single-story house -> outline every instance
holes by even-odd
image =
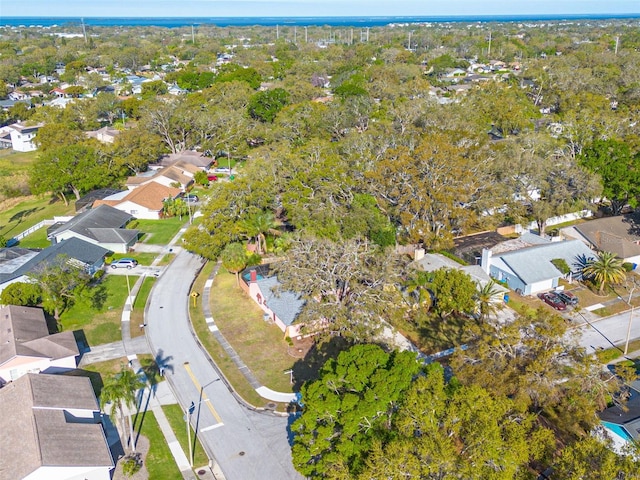
[[[524,295],[531,295],[558,287],[559,279],[565,275],[551,262],[558,259],[564,260],[571,270],[572,276],[579,277],[583,266],[589,260],[596,257],[594,253],[584,242],[577,240],[552,242],[539,238],[541,243],[532,244],[527,241],[532,240],[533,234],[527,234],[525,240],[520,239],[505,242],[496,246],[492,249],[483,249],[481,264],[484,271],[496,280],[506,282],[511,289],[518,291]]]
[[[635,381],[633,385],[635,388],[630,389],[630,396],[623,406],[617,404],[604,410],[598,414],[602,425],[606,430],[609,437],[613,442],[614,447],[617,451],[621,451],[625,445],[631,442],[638,442],[640,439],[640,392],[637,390],[639,382]]]
[[[127,189],[132,190],[148,183],[153,182],[166,186],[177,186],[184,192],[193,183],[195,173],[203,169],[183,161],[178,161],[171,166],[134,176],[128,178],[126,183]]]
[[[150,182],[132,190],[128,190],[114,194],[103,199],[94,201],[94,207],[101,205],[108,205],[122,211],[130,214],[140,219],[157,219],[161,218],[165,200],[176,198],[183,192],[178,188],[167,186],[154,182]]]
[[[201,169],[206,170],[213,164],[213,158],[205,156],[201,152],[193,151],[184,151],[179,153],[166,155],[162,157],[158,163],[163,167],[167,167],[175,164],[178,162],[190,164]]]
[[[591,247],[600,251],[607,251],[612,253],[627,262],[636,264],[640,264],[640,214],[635,213],[618,216],[596,219],[580,224],[574,226],[573,231],[577,232],[576,237],[588,243]]]
[[[126,253],[131,249],[138,239],[139,231],[134,229],[128,229],[124,228],[127,223],[133,219],[132,215],[107,205],[102,205],[78,214],[70,220],[54,229],[47,235],[54,244],[66,239],[74,237],[99,246],[116,253]]]
[[[85,135],[90,138],[94,138],[103,143],[107,143],[111,144],[114,143],[115,139],[121,132],[120,130],[107,126],[106,126],[94,131],[89,131],[85,132]]]
[[[478,265],[470,265],[464,266],[441,254],[433,254],[429,253],[418,259],[413,263],[423,270],[429,272],[437,270],[441,268],[454,269],[460,270],[466,273],[481,288],[488,284],[493,279]],[[493,299],[496,303],[503,301],[503,296],[509,290],[496,283],[494,290],[497,292]]]
[[[249,295],[263,311],[265,320],[274,322],[284,333],[286,337],[298,337],[301,333],[301,329],[303,325],[295,322],[297,316],[301,310],[305,302],[298,294],[288,291],[279,291],[280,283],[275,276],[268,274],[268,266],[260,269],[252,268],[245,270],[242,274],[243,286],[245,290]]]
[[[43,372],[54,373],[76,369],[76,358],[80,353],[72,330],[50,335],[42,309],[22,306],[7,305],[0,307],[0,341],[2,345],[0,352],[0,383],[4,384],[16,380],[26,374]]]
[[[482,250],[486,248],[491,248],[498,244],[508,240],[508,238],[494,231],[487,231],[455,238],[453,253],[458,257],[473,265],[481,264]]]
[[[98,404],[89,379],[84,377],[39,374],[28,374],[0,389],[0,423],[3,432],[0,436],[0,475],[1,479],[46,480],[110,480],[114,463],[102,425]]]
[[[104,199],[112,195],[122,192],[123,191],[119,189],[107,188],[90,191],[75,202],[75,209],[76,213],[80,213],[92,208],[95,201],[100,199]]]

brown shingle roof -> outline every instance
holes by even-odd
[[[97,414],[98,408],[89,379],[84,377],[69,377],[56,375],[28,374],[0,389],[0,423],[3,431],[0,437],[0,449],[1,455],[0,476],[4,479],[23,478],[43,466],[94,466],[113,467],[113,462],[101,425],[93,423],[74,423],[73,414],[65,414],[65,410],[82,410],[90,414]]]
[[[42,309],[36,308],[8,305],[0,308],[0,352],[0,365],[17,356],[24,356],[50,358],[62,358],[80,354],[72,331],[49,335],[45,318]]]
[[[575,225],[575,229],[581,234],[593,245],[598,249],[604,251],[608,251],[623,259],[640,255],[640,219],[637,215],[629,214],[620,216],[602,218]]]
[[[168,187],[155,182],[149,182],[133,190],[123,198],[118,200],[96,200],[94,205],[106,204],[114,207],[125,202],[131,202],[144,207],[150,210],[160,211],[163,207],[164,200],[170,197],[175,199],[181,192],[180,188]]]

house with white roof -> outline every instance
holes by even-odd
[[[563,260],[570,267],[572,277],[579,277],[583,266],[591,259],[595,258],[595,253],[584,243],[578,240],[554,242],[543,239],[532,234],[527,234],[517,239],[501,243],[490,249],[483,249],[481,263],[482,269],[494,279],[504,282],[512,289],[524,295],[530,295],[556,288],[564,274],[554,265],[553,260]]]

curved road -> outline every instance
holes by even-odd
[[[194,402],[195,408],[191,421],[207,451],[213,455],[227,480],[291,479],[299,480],[303,478],[293,468],[287,432],[288,419],[267,413],[256,413],[239,404],[222,381],[205,355],[200,349],[191,333],[187,312],[190,286],[202,263],[196,256],[181,250],[159,278],[151,293],[146,319],[147,323],[147,335],[155,354],[165,367],[165,375],[172,386],[183,409]]]

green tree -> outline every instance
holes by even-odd
[[[60,315],[84,295],[89,285],[90,280],[90,276],[79,268],[71,264],[68,257],[64,255],[58,255],[52,262],[40,264],[34,272],[30,274],[40,287],[41,291],[43,308],[53,315],[56,321],[59,322]]]
[[[126,432],[128,426],[129,436],[128,441],[122,442],[125,447],[128,446],[131,452],[135,452],[136,448],[135,438],[131,413],[136,406],[137,391],[145,387],[145,384],[139,376],[132,370],[126,366],[122,365],[119,373],[107,379],[101,391],[100,398],[100,407],[104,413],[106,404],[111,404],[111,417],[119,419],[121,435],[126,439]],[[128,423],[125,420],[125,408],[127,412]]]
[[[445,380],[444,369],[438,364],[432,364],[426,370],[426,374],[418,377],[403,395],[400,407],[392,418],[392,435],[378,437],[372,447],[363,472],[358,478],[365,480],[399,480],[408,478],[437,479],[460,478],[478,480],[484,479],[509,480],[527,477],[529,462],[543,459],[544,455],[553,449],[553,435],[550,430],[539,426],[536,415],[521,411],[509,398],[496,396],[476,385],[462,386],[455,379]]]
[[[563,449],[559,459],[553,466],[554,474],[560,478],[568,480],[589,480],[612,479],[635,480],[640,479],[640,465],[633,455],[619,455],[603,440],[588,435]]]
[[[376,247],[361,239],[351,239],[338,242],[311,238],[303,238],[293,242],[284,260],[278,263],[276,270],[278,278],[285,290],[299,293],[306,302],[297,320],[311,331],[318,328],[326,335],[335,335],[365,341],[375,336],[381,328],[381,319],[390,319],[396,312],[401,299],[399,292],[392,286],[399,283],[403,261],[389,249],[384,250]]]
[[[28,306],[32,307],[41,303],[41,289],[39,285],[35,283],[17,282],[9,285],[3,289],[0,295],[0,303],[7,305],[11,305]]]
[[[276,224],[274,215],[271,212],[263,211],[253,213],[238,222],[238,226],[241,232],[248,237],[256,240],[257,252],[260,255],[267,252],[267,244],[265,234],[275,229]]]
[[[276,89],[257,92],[251,98],[248,105],[249,115],[254,118],[266,123],[272,123],[276,117],[277,114],[288,104],[289,98],[289,93],[285,90],[281,88],[274,88]]]
[[[627,143],[614,139],[597,140],[583,150],[579,158],[582,165],[592,172],[598,174],[601,178],[603,189],[603,196],[610,201],[612,210],[614,215],[619,215],[626,204],[637,207],[640,194],[640,154],[633,154]]]
[[[154,80],[156,81],[143,82],[142,85],[141,95],[143,99],[148,99],[163,95],[165,95],[168,91],[168,86],[161,80]]]
[[[235,274],[236,278],[237,286],[240,286],[239,273],[246,268],[248,263],[247,250],[241,243],[229,243],[224,249],[220,255],[223,267],[230,272]]]
[[[474,299],[476,303],[476,312],[480,319],[481,320],[486,320],[496,313],[498,309],[502,308],[502,301],[503,292],[497,288],[496,283],[492,280],[482,285],[478,283]]]
[[[362,468],[364,460],[374,438],[389,430],[391,417],[402,395],[421,368],[413,352],[397,352],[387,353],[377,345],[356,345],[327,362],[322,368],[318,380],[303,385],[301,392],[304,409],[302,414],[293,424],[291,428],[294,433],[294,443],[292,449],[293,461],[297,470],[305,476],[325,478],[336,463],[341,462],[347,464],[351,473],[356,473]]]
[[[109,174],[104,165],[99,162],[97,154],[93,147],[83,144],[76,144],[49,149],[39,156],[33,164],[30,173],[30,183],[33,193],[39,194],[48,192],[52,192],[58,196],[68,205],[67,193],[72,192],[76,199],[80,199],[81,194],[95,188],[107,185],[110,181]]]
[[[591,260],[583,267],[582,272],[583,276],[587,278],[592,278],[599,283],[599,292],[603,296],[605,285],[613,283],[620,283],[624,281],[626,277],[625,270],[623,266],[623,260],[619,259],[614,253],[603,251],[598,253],[597,258]]]
[[[173,217],[178,216],[181,220],[184,215],[189,215],[191,206],[181,198],[169,198],[163,201],[163,214],[168,217]]]
[[[433,293],[434,299],[432,310],[442,318],[444,318],[452,314],[456,313],[460,314],[473,312],[476,306],[475,297],[476,299],[477,288],[476,284],[468,274],[458,269],[453,269],[441,268],[431,273],[431,277],[428,287]]]

